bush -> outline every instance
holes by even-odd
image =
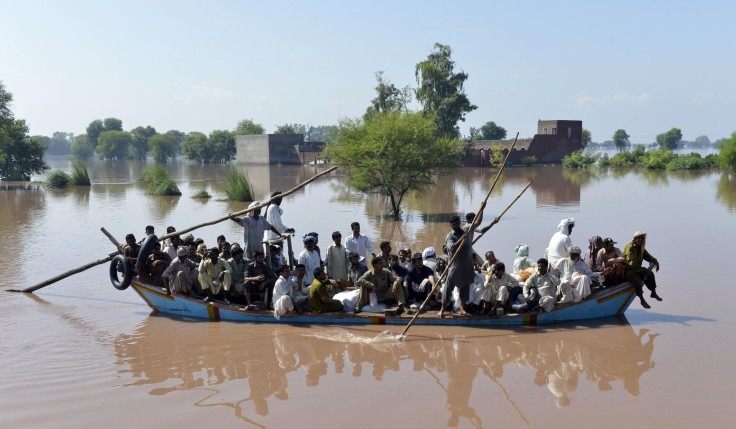
[[[88,169],[86,163],[82,160],[75,160],[72,164],[69,186],[90,186],[91,184]]]
[[[665,169],[670,162],[674,160],[675,156],[671,151],[664,149],[660,149],[658,150],[652,150],[648,151],[644,157],[640,160],[641,165],[648,169]]]
[[[535,156],[526,156],[521,159],[521,164],[528,167],[535,165],[537,162],[537,157]]]
[[[180,196],[181,192],[175,182],[169,178],[168,179],[162,180],[155,183],[150,186],[148,192],[150,195],[165,196]]]
[[[604,153],[602,157],[599,159],[598,163],[599,167],[609,167],[611,164],[611,162],[608,156],[608,154]]]
[[[175,182],[170,178],[166,169],[161,166],[157,165],[155,166],[148,167],[142,172],[141,179],[142,181],[149,184],[148,194],[160,196],[177,196],[182,194]]]
[[[59,189],[68,187],[71,178],[65,171],[57,170],[50,173],[47,178],[46,186],[51,189]]]
[[[564,167],[571,168],[589,168],[593,166],[598,160],[600,158],[600,154],[596,153],[592,150],[579,150],[574,152],[570,155],[563,158],[562,163]]]
[[[719,155],[719,164],[722,169],[726,170],[731,169],[736,170],[736,132],[734,132],[729,139],[724,139],[723,141],[719,146],[720,150]]]
[[[700,154],[696,153],[689,153],[691,154],[675,156],[675,158],[667,164],[666,169],[669,170],[695,170],[704,169],[708,168],[706,161],[702,158]]]
[[[232,201],[253,201],[254,191],[247,175],[240,169],[229,165],[227,175],[227,184],[225,190],[227,196],[227,200]]]
[[[626,151],[624,152],[620,152],[613,156],[610,160],[610,166],[615,167],[629,167],[634,166],[637,162],[635,155],[631,152]]]

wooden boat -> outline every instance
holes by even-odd
[[[279,321],[274,316],[272,311],[247,311],[243,306],[214,302],[206,303],[199,299],[175,294],[167,295],[164,289],[143,283],[138,278],[134,278],[130,285],[154,311],[182,317],[257,323],[310,324],[335,324],[346,325],[367,324],[406,325],[413,316],[405,314],[397,316],[386,316],[374,313],[336,313],[292,315],[283,315]],[[530,325],[554,323],[622,315],[635,298],[635,288],[630,282],[618,285],[606,288],[595,288],[592,294],[580,302],[557,305],[552,312],[510,314],[499,316],[480,316],[458,317],[448,314],[443,318],[437,317],[437,312],[429,311],[418,316],[414,323],[420,325],[476,326],[480,327],[491,326]]]

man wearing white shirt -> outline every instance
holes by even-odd
[[[304,280],[310,286],[314,279],[314,270],[321,267],[321,263],[319,255],[315,249],[315,236],[305,235],[303,239],[305,249],[298,255],[298,263],[304,265],[306,269]]]
[[[578,302],[591,294],[591,283],[593,278],[598,278],[598,274],[594,273],[581,258],[581,249],[577,246],[571,246],[569,250],[569,258],[563,259],[559,265],[562,297],[560,303]]]
[[[280,205],[282,201],[282,197],[279,197],[268,206],[266,213],[266,222],[271,225],[272,229],[266,230],[263,239],[271,242],[281,240],[280,234],[293,233],[294,229],[286,227],[281,220],[282,212]],[[276,191],[271,194],[271,198],[275,197],[281,194],[281,191]],[[277,234],[273,232],[273,228],[279,232],[279,234]]]
[[[345,246],[349,252],[354,252],[363,258],[367,258],[366,249],[374,258],[376,255],[374,249],[367,236],[360,233],[360,224],[357,222],[352,222],[351,227],[353,234],[345,238]]]

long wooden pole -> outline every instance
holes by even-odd
[[[501,174],[504,170],[510,155],[517,141],[519,133],[517,132],[515,139],[506,156],[503,163],[496,176],[481,205],[477,215],[470,227],[468,233],[464,234],[457,248],[459,250],[464,244],[468,237],[475,229],[478,225],[482,217],[483,209],[495,186],[498,181]],[[401,337],[405,336],[409,329],[425,307],[436,290],[448,273],[459,252],[457,250],[453,255],[441,276],[425,299],[422,304],[400,335]],[[443,295],[443,303],[446,299]],[[449,289],[447,293],[452,293]]]
[[[517,196],[506,208],[501,214],[496,217],[496,220],[500,220],[501,218],[513,205],[533,183],[531,180],[526,186]],[[475,238],[472,244],[474,244],[489,230],[485,230],[487,231],[484,231]]]
[[[267,201],[254,207],[230,214],[226,216],[212,221],[206,222],[169,234],[159,237],[159,241],[178,235],[189,232],[202,227],[211,225],[225,221],[248,213],[267,206],[274,200],[290,195],[318,178],[330,173],[339,167],[335,166],[328,169],[316,175],[304,182],[288,191],[271,198]],[[18,292],[31,293],[65,278],[109,261],[120,252],[115,252],[105,258],[90,262],[84,265],[61,274],[37,284],[20,290],[14,289],[9,289],[10,292]]]

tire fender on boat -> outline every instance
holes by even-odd
[[[119,290],[126,290],[131,283],[134,274],[132,266],[129,264],[125,264],[125,258],[121,255],[116,255],[112,260],[110,264],[109,273],[111,282],[114,287]],[[118,278],[118,271],[119,263],[122,264],[123,275],[123,279],[121,282]]]
[[[147,260],[152,251],[154,244],[158,242],[158,238],[155,234],[151,234],[146,237],[143,241],[137,258],[136,265],[136,272],[140,273],[144,272],[144,268]]]

